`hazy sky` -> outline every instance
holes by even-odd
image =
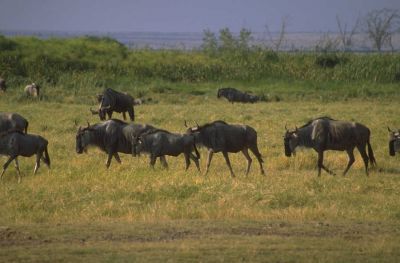
[[[146,31],[169,32],[201,32],[207,28],[213,31],[217,31],[224,27],[229,27],[233,31],[238,31],[244,27],[250,29],[254,32],[263,32],[267,23],[272,31],[278,30],[282,17],[288,17],[287,31],[337,31],[336,15],[340,16],[342,21],[352,24],[358,16],[364,15],[370,10],[383,8],[400,9],[400,0],[0,0],[0,30],[20,30],[95,31]]]

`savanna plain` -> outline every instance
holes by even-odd
[[[158,77],[132,82],[125,75],[111,74],[99,84],[92,72],[62,75],[54,82],[41,71],[32,75],[43,77],[41,99],[26,98],[22,93],[23,80],[31,79],[31,75],[22,77],[3,65],[2,71],[9,73],[10,89],[0,97],[0,110],[18,112],[30,121],[29,132],[39,134],[48,139],[51,169],[42,165],[37,175],[33,176],[34,158],[20,158],[20,167],[24,176],[21,183],[17,183],[16,170],[10,165],[0,185],[0,261],[72,262],[76,261],[99,262],[125,261],[214,262],[234,261],[258,262],[397,262],[400,258],[400,175],[399,156],[389,157],[387,127],[400,128],[398,101],[400,97],[396,80],[380,80],[373,76],[366,79],[335,79],[335,72],[340,75],[339,69],[320,69],[315,65],[315,76],[330,75],[321,79],[288,77],[244,80],[174,81]],[[245,176],[246,160],[241,153],[229,154],[236,177],[232,178],[221,154],[215,154],[208,175],[202,175],[205,169],[206,149],[200,148],[202,173],[197,172],[193,163],[185,172],[183,156],[167,158],[169,169],[165,169],[157,162],[154,170],[149,167],[149,158],[145,154],[138,157],[121,154],[122,165],[113,160],[109,169],[105,167],[106,155],[94,147],[81,156],[75,152],[75,137],[78,127],[99,122],[98,117],[91,114],[88,108],[96,105],[95,95],[107,85],[138,97],[151,98],[141,105],[135,107],[136,122],[152,124],[170,131],[185,133],[184,119],[190,125],[201,124],[220,119],[230,123],[248,124],[258,131],[258,144],[265,163],[266,176],[261,176],[254,156],[250,174]],[[318,178],[316,168],[317,156],[313,150],[301,150],[292,158],[284,156],[283,138],[285,127],[294,128],[319,115],[362,123],[371,129],[371,143],[378,163],[366,177],[360,155],[355,151],[356,161],[345,178],[341,174],[347,163],[347,153],[328,151],[325,155],[325,164],[336,172],[336,177],[324,173]],[[264,96],[266,101],[250,104],[231,104],[224,100],[216,98],[216,89],[222,86],[232,86]],[[289,59],[283,54],[279,61]],[[120,114],[114,112],[114,117],[121,118]],[[396,63],[394,71],[400,69]]]

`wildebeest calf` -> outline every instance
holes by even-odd
[[[3,169],[0,177],[2,177],[9,164],[15,159],[16,168],[18,173],[18,182],[20,182],[21,178],[18,161],[18,156],[29,157],[36,154],[36,164],[34,170],[35,175],[40,166],[40,160],[42,159],[46,165],[50,168],[50,160],[47,148],[48,144],[48,141],[39,135],[25,134],[18,131],[16,132],[5,132],[0,135],[0,155],[5,155],[10,157],[3,166]]]
[[[135,152],[139,153],[142,151],[146,152],[150,154],[150,164],[153,168],[157,157],[165,155],[173,156],[177,156],[183,153],[185,157],[186,165],[186,171],[190,165],[190,158],[194,161],[198,170],[200,171],[199,162],[200,156],[195,144],[195,140],[194,136],[185,134],[176,134],[163,130],[152,130],[136,138],[134,143],[135,147]],[[191,153],[194,149],[196,156]]]
[[[27,133],[28,126],[29,124],[27,120],[23,117],[20,115],[16,113],[7,113],[3,112],[1,113],[0,114],[0,132],[4,132],[13,130]]]

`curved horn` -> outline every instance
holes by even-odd
[[[393,132],[388,126],[387,128],[389,132]]]
[[[100,112],[93,110],[90,106],[90,110],[93,115],[97,114]]]
[[[187,125],[187,121],[185,119],[184,122],[184,126],[187,127],[189,127]]]

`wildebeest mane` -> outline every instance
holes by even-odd
[[[320,116],[322,117],[318,117],[310,120],[305,124],[300,127],[300,128],[304,128],[304,127],[308,126],[314,122],[314,121],[322,119],[327,120],[336,121],[336,120],[328,116]]]

